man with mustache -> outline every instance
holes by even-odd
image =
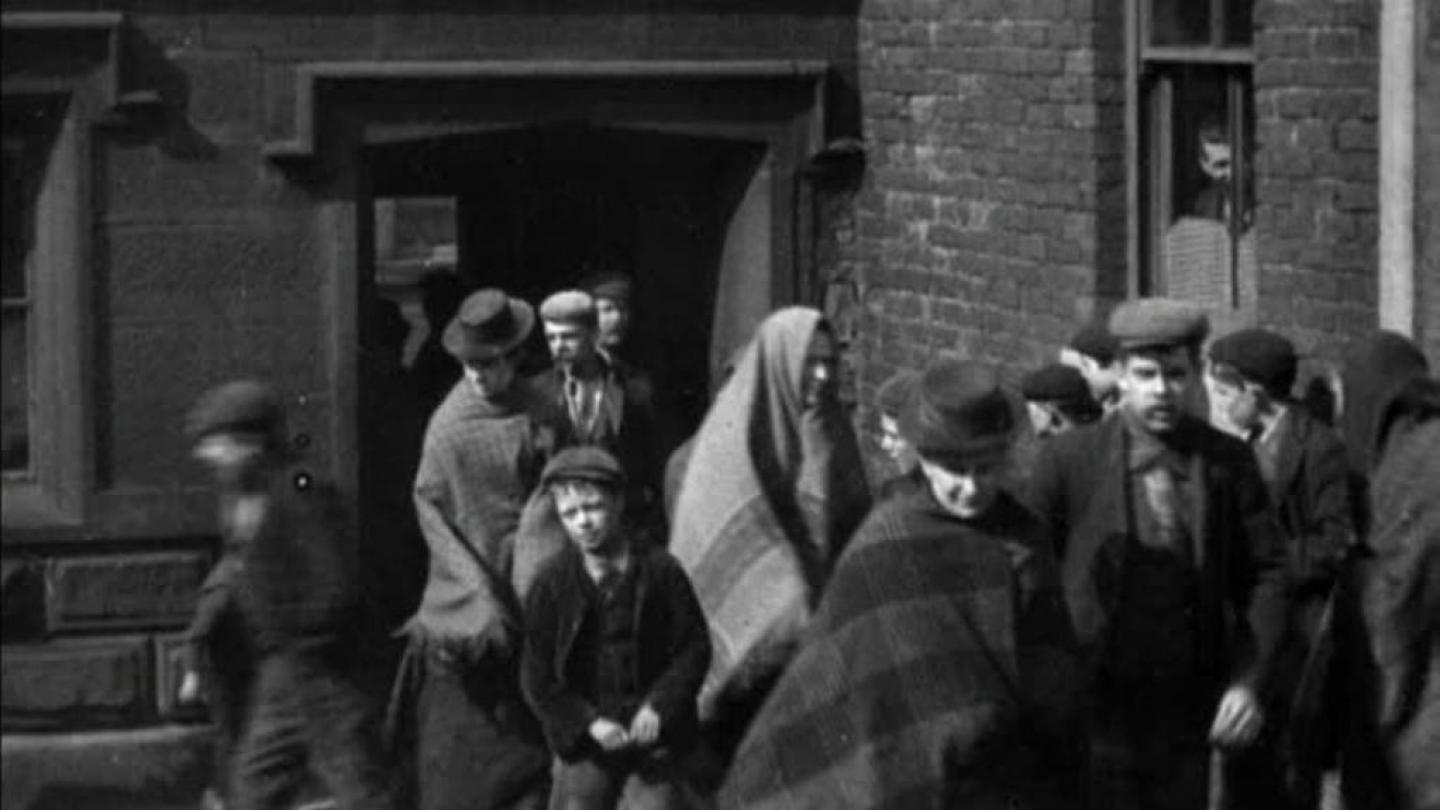
[[[1260,697],[1285,618],[1283,555],[1262,479],[1247,445],[1188,415],[1184,402],[1198,379],[1198,353],[1208,327],[1205,315],[1188,303],[1166,299],[1142,299],[1126,302],[1111,316],[1110,331],[1118,342],[1119,405],[1106,419],[1044,442],[1030,482],[1030,500],[1038,515],[1050,526],[1062,566],[1062,578],[1082,655],[1091,751],[1089,798],[1096,807],[1153,810],[1201,810],[1207,806],[1211,745],[1230,750],[1253,744],[1264,723]]]

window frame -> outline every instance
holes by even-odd
[[[1202,45],[1152,45],[1150,7],[1154,0],[1127,0],[1125,9],[1126,65],[1127,259],[1126,291],[1129,297],[1164,294],[1165,280],[1155,260],[1158,212],[1169,207],[1171,201],[1156,202],[1149,190],[1157,185],[1168,189],[1173,183],[1173,158],[1168,174],[1163,159],[1146,161],[1147,154],[1170,154],[1174,137],[1154,138],[1157,126],[1144,84],[1153,69],[1168,65],[1193,65],[1223,69],[1249,68],[1250,92],[1254,93],[1255,50],[1253,41],[1242,45],[1221,44],[1226,38],[1226,3],[1236,0],[1209,0],[1210,42]],[[1234,205],[1227,226],[1232,236],[1228,306],[1216,314],[1223,321],[1245,322],[1254,318],[1256,303],[1253,295],[1245,297],[1241,290],[1254,289],[1259,280],[1240,278],[1238,232],[1241,212]],[[1229,139],[1232,144],[1247,143],[1243,86],[1231,76],[1225,90]],[[1233,148],[1232,198],[1243,201],[1249,196],[1247,167],[1255,158],[1246,148]],[[1168,130],[1174,126],[1173,115],[1158,125]],[[1251,232],[1259,240],[1252,221]],[[1164,141],[1157,148],[1151,141]]]

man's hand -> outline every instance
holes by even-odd
[[[631,741],[626,729],[618,723],[603,717],[593,721],[588,730],[591,737],[606,751],[617,751],[629,745]]]
[[[1223,747],[1244,747],[1254,742],[1263,726],[1264,717],[1259,701],[1253,690],[1247,686],[1233,686],[1223,696],[1209,734],[1211,742]]]
[[[647,747],[656,743],[659,738],[661,724],[659,716],[647,702],[638,710],[633,719],[629,731],[630,740],[639,747]]]

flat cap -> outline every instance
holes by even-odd
[[[591,445],[569,447],[552,457],[542,472],[541,485],[547,487],[563,480],[585,480],[617,488],[623,486],[625,475],[620,462],[610,453],[602,448]]]
[[[211,388],[199,397],[187,416],[184,431],[191,440],[197,440],[212,434],[229,431],[275,435],[282,429],[284,418],[284,408],[278,392],[268,384],[254,380],[236,380]]]
[[[1080,328],[1067,343],[1067,347],[1095,360],[1103,365],[1107,365],[1113,361],[1117,352],[1118,344],[1104,320],[1097,319]]]
[[[909,399],[920,376],[918,372],[910,370],[903,370],[894,374],[877,389],[875,403],[877,410],[883,415],[890,418],[898,418]]]
[[[1116,308],[1109,319],[1109,330],[1121,349],[1156,347],[1194,346],[1202,342],[1208,331],[1208,319],[1201,308],[1190,302],[1165,298],[1140,298],[1126,301]]]
[[[575,323],[592,326],[596,323],[597,316],[593,296],[581,290],[571,289],[553,293],[542,302],[540,309],[541,318],[546,321],[557,323]]]
[[[922,372],[900,419],[900,432],[916,449],[921,456],[946,466],[1008,447],[1014,436],[1016,422],[1014,405],[1001,388],[993,372],[983,366],[952,360],[942,360],[931,364]]]
[[[1288,396],[1297,376],[1298,358],[1293,342],[1274,332],[1257,328],[1238,331],[1215,340],[1210,346],[1209,355],[1212,362],[1230,367],[1242,377],[1263,387],[1272,395]]]
[[[595,299],[604,299],[628,303],[633,291],[633,281],[629,276],[617,271],[608,271],[595,274],[586,278],[581,286]]]
[[[1023,396],[1027,401],[1042,402],[1082,402],[1093,399],[1087,382],[1082,374],[1072,367],[1056,363],[1052,363],[1029,372],[1021,380],[1020,389]]]

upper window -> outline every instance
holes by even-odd
[[[1136,228],[1139,241],[1139,292],[1188,299],[1220,311],[1253,308],[1257,287],[1253,177],[1254,135],[1251,0],[1133,0],[1130,12],[1138,17],[1138,60],[1134,65],[1138,92],[1136,118],[1139,194]]]

